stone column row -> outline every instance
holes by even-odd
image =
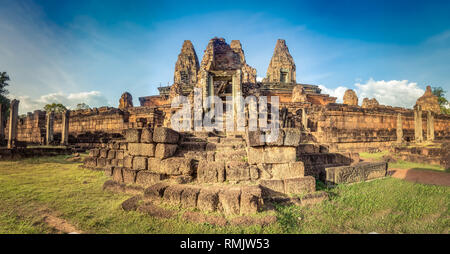
[[[420,143],[423,142],[423,135],[422,116],[422,110],[420,106],[418,106],[414,108],[414,112],[415,134],[415,141],[416,143]]]
[[[16,142],[17,135],[18,115],[18,109],[19,103],[20,101],[13,99],[10,103],[10,114],[8,130],[8,140],[7,147],[10,149],[14,147]]]
[[[18,114],[19,100],[13,99],[10,103],[10,115],[8,123],[8,127],[7,148],[11,149],[15,147],[17,138],[18,118]],[[68,145],[69,129],[69,116],[70,112],[68,110],[62,113],[62,134],[61,145]],[[48,146],[53,141],[53,137],[54,113],[49,111],[46,116],[46,135],[45,142]],[[1,110],[4,105],[0,104],[0,138],[4,137],[3,119]]]

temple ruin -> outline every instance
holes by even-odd
[[[48,113],[38,110],[18,119],[17,113],[18,101],[11,101],[11,116],[2,130],[11,149],[18,141],[30,144],[59,144],[91,151],[83,166],[92,169],[104,170],[113,179],[105,184],[105,189],[118,189],[142,194],[145,199],[173,204],[209,212],[216,211],[229,215],[244,215],[264,210],[267,202],[291,202],[304,205],[318,202],[327,198],[326,193],[316,191],[316,179],[330,185],[370,180],[386,176],[387,163],[361,163],[358,153],[393,149],[404,143],[441,142],[450,140],[450,116],[441,114],[436,95],[432,95],[430,86],[412,109],[380,105],[376,99],[364,98],[360,107],[356,93],[350,89],[345,92],[343,104],[336,103],[336,98],[322,93],[318,85],[297,83],[296,66],[285,40],[277,40],[265,77],[262,81],[256,81],[257,71],[248,64],[240,41],[234,40],[229,44],[222,38],[214,38],[209,41],[200,63],[191,41],[185,40],[175,64],[173,85],[158,88],[160,94],[139,97],[140,106],[133,106],[132,95],[126,91],[120,99],[118,108],[108,107],[66,111],[62,113]],[[190,103],[194,103],[196,87],[200,89],[200,112],[190,109],[186,122],[196,122],[196,114],[202,116],[208,112],[208,108],[204,106],[208,96],[215,96],[221,99],[232,98],[229,106],[227,101],[223,106],[234,108],[241,106],[245,107],[244,131],[197,130],[193,128],[187,131],[174,131],[170,118],[181,109],[170,106],[178,96],[185,96]],[[266,130],[249,130],[249,109],[253,106],[250,102],[240,106],[239,96],[257,98],[277,96],[279,104],[279,117],[265,115],[269,122],[278,122],[280,130],[276,140],[269,142],[258,139]],[[274,101],[269,100],[266,108],[271,108]],[[399,153],[404,152],[404,148],[396,148]]]

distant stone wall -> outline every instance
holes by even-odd
[[[30,143],[43,143],[45,136],[45,123],[46,115],[45,111],[36,110],[32,113],[28,113],[25,117],[20,117],[18,121],[17,132],[17,140],[20,141]],[[9,130],[7,127],[9,126],[9,118],[6,124],[4,133],[7,138]]]
[[[414,132],[415,130],[413,110],[381,106],[376,108],[364,108],[339,104],[330,104],[325,107],[312,107],[308,109],[308,127],[317,142],[324,143],[334,144],[337,150],[354,150],[363,151],[378,148],[383,149],[389,147],[392,143],[397,142],[397,122],[398,114],[401,114],[403,135],[403,141],[414,141],[415,137]],[[441,115],[434,115],[434,122],[435,140],[446,140],[450,139],[450,116],[439,114]],[[423,137],[427,137],[427,113],[422,111],[422,127]]]
[[[162,125],[163,121],[164,113],[155,109],[154,107],[134,107],[121,110],[113,107],[103,107],[90,109],[70,111],[69,120],[69,143],[94,143],[101,142],[107,136],[114,137],[114,135],[121,135],[125,129],[147,126]],[[38,110],[33,113],[28,113],[26,116],[19,118],[17,140],[31,144],[44,144],[46,132],[46,112]],[[61,141],[62,123],[62,113],[55,113],[53,125],[54,142],[57,143]],[[8,135],[8,122],[5,127],[5,135]]]

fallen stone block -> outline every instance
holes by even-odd
[[[241,188],[240,205],[240,214],[252,214],[256,213],[261,209],[263,204],[262,193],[261,189],[257,186],[245,186]]]
[[[127,142],[132,143],[138,143],[140,142],[141,134],[141,130],[139,129],[129,129],[125,130],[125,138]]]
[[[218,188],[210,187],[208,188],[202,188],[199,193],[197,201],[197,208],[202,211],[205,212],[213,212],[217,210],[219,202],[219,198],[218,193],[219,195],[220,189]]]
[[[138,171],[136,177],[136,184],[140,185],[144,187],[149,187],[153,185],[166,179],[167,179],[167,176],[160,174],[156,174],[151,172],[145,171]]]
[[[155,157],[160,159],[164,159],[170,157],[174,155],[177,149],[178,145],[176,144],[170,144],[160,143],[156,145]]]
[[[183,190],[184,192],[184,187],[181,185],[170,185],[172,186],[168,186],[164,192],[163,198],[169,203],[173,205],[179,205],[181,202],[181,197]]]
[[[312,205],[320,203],[326,200],[328,200],[328,195],[326,192],[320,191],[321,192],[316,192],[307,194],[302,197],[301,200],[301,205]]]
[[[364,181],[372,179],[380,178],[386,176],[387,170],[387,162],[377,162],[375,163],[359,163],[354,165],[337,167],[333,167],[325,168],[326,174],[326,183],[330,184],[351,183]]]
[[[122,209],[125,211],[134,211],[139,207],[139,203],[142,199],[142,197],[140,196],[134,196],[124,201],[121,205]]]
[[[181,206],[184,208],[196,208],[197,206],[197,202],[198,196],[200,192],[201,188],[194,186],[184,186],[184,189],[181,195]]]
[[[241,189],[238,187],[234,187],[226,189],[225,189],[219,192],[219,201],[222,207],[224,214],[229,215],[235,215],[240,213],[240,203]]]
[[[165,218],[166,219],[174,217],[176,213],[175,211],[168,210],[160,207],[154,204],[150,203],[145,203],[137,208],[137,211],[148,214],[149,215],[153,217],[161,218]]]
[[[156,199],[162,198],[167,187],[170,186],[168,183],[161,182],[153,185],[149,187],[144,190],[144,197],[149,199],[153,199],[158,198]]]
[[[179,137],[180,136],[178,132],[169,128],[163,127],[156,127],[154,130],[153,137],[153,141],[157,143],[165,143],[174,144],[178,143]]]
[[[285,193],[288,194],[301,194],[310,193],[315,191],[316,181],[314,177],[310,176],[305,176],[307,177],[302,177],[286,179],[284,181],[285,189]]]
[[[217,215],[208,215],[201,212],[196,212],[188,211],[183,214],[182,218],[188,221],[202,224],[207,223],[211,225],[220,226],[226,226],[228,222],[223,216]]]

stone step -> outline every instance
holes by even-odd
[[[335,153],[305,153],[303,154],[297,154],[297,160],[302,161],[305,165],[331,164],[346,164],[348,165],[352,163],[352,159],[341,154]]]
[[[207,140],[209,143],[219,143],[220,141],[220,137],[208,137]]]
[[[196,208],[204,212],[213,212],[215,211],[222,212],[227,215],[248,214],[253,214],[258,212],[261,208],[263,204],[261,189],[257,186],[240,186],[232,187],[224,186],[218,187],[202,186],[198,186],[182,184],[174,184],[160,183],[149,187],[144,190],[144,200],[162,200],[167,203],[185,208]]]
[[[199,141],[194,142],[190,141],[191,142],[181,142],[179,148],[179,149],[183,150],[192,151],[205,151],[207,142],[197,142]]]
[[[205,138],[194,137],[196,136],[192,137],[183,137],[183,142],[206,142],[207,139]]]
[[[220,138],[220,143],[227,144],[245,144],[245,140],[242,138],[232,138],[226,137],[228,138]]]
[[[297,154],[299,154],[320,153],[321,151],[320,146],[315,144],[299,144],[297,147]]]
[[[246,151],[242,149],[243,150],[228,150],[216,153],[215,156],[215,161],[222,161],[226,162],[231,161],[243,161],[247,157],[247,153]]]
[[[229,143],[229,144],[220,143],[216,145],[216,150],[226,150],[231,149],[236,150],[245,149],[246,146],[245,143],[233,144]]]
[[[304,177],[300,177],[284,179],[266,179],[260,180],[260,185],[263,191],[263,196],[277,196],[285,194],[297,194],[299,195],[311,193],[316,191],[316,181],[314,177],[310,176],[306,176]]]

